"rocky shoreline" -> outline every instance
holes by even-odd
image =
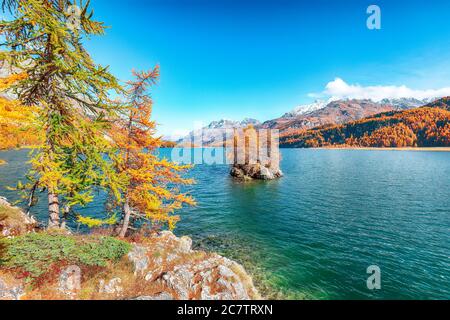
[[[58,268],[53,267],[55,271],[51,278],[46,280],[45,286],[32,288],[19,275],[18,270],[7,270],[0,265],[0,300],[21,300],[60,299],[83,300],[87,299],[110,300],[250,300],[261,298],[251,278],[240,264],[217,254],[192,249],[192,240],[188,237],[178,237],[168,230],[130,243],[131,249],[117,266],[112,265],[94,272],[81,266],[73,266],[62,265]],[[22,213],[23,223],[27,223],[27,227],[19,230],[6,226],[3,218],[2,235],[10,238],[19,236],[25,232],[36,232],[28,228],[33,221]],[[0,207],[11,209],[16,213],[17,208],[11,206],[3,199]]]

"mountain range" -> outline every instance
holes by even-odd
[[[224,135],[226,129],[245,128],[251,125],[255,127],[259,127],[262,125],[257,119],[246,118],[241,121],[236,121],[225,119],[220,120],[211,122],[209,125],[197,130],[191,132],[186,136],[177,141],[177,144],[182,145],[195,145],[197,141],[202,141],[203,145],[207,146],[211,146],[223,143]]]
[[[297,107],[291,111],[278,118],[266,121],[262,123],[254,119],[245,119],[241,121],[221,120],[212,122],[201,130],[197,130],[192,132],[187,136],[177,142],[183,144],[191,143],[191,141],[200,141],[203,135],[203,144],[211,146],[216,145],[223,141],[223,133],[220,129],[243,128],[251,125],[258,129],[278,129],[282,135],[285,131],[310,129],[327,125],[341,125],[369,117],[380,113],[392,111],[402,111],[417,108],[428,104],[437,99],[427,99],[421,100],[413,98],[401,98],[397,99],[384,99],[379,101],[350,99],[343,99],[339,100],[331,99],[327,101],[317,101],[311,104],[302,105]],[[208,129],[217,129],[215,130],[206,130]]]
[[[380,101],[350,99],[340,100],[330,100],[326,102],[317,102],[313,104],[298,107],[292,111],[277,119],[267,121],[262,124],[261,128],[279,129],[281,132],[289,129],[303,129],[312,128],[328,124],[343,124],[352,121],[358,120],[378,113],[390,111],[398,111],[410,109],[422,106],[430,102],[430,99],[422,100],[411,98],[404,98],[400,99],[384,99]]]

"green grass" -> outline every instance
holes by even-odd
[[[106,267],[110,263],[118,262],[122,257],[128,253],[131,247],[129,243],[110,237],[79,236],[55,235],[44,233],[31,233],[26,235],[2,241],[6,245],[3,256],[0,261],[0,266],[7,269],[18,269],[24,272],[29,279],[37,278],[47,272],[51,266],[60,262],[82,266],[91,266]]]
[[[2,261],[6,253],[6,241],[0,234],[0,262]]]

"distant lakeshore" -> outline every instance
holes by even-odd
[[[279,149],[289,149],[322,150],[351,150],[382,151],[409,151],[426,152],[424,151],[433,152],[450,152],[450,147],[365,147],[333,146],[322,147],[314,148],[288,147],[282,145]],[[173,149],[171,148],[191,148],[198,149],[200,148],[207,149],[224,148],[224,146],[210,146],[206,145],[201,147],[193,145],[192,146],[186,145],[174,146],[170,146],[166,145],[161,148]]]
[[[355,150],[378,151],[409,151],[426,152],[424,151],[431,152],[450,152],[450,147],[385,147],[381,148],[371,147],[322,147],[320,148],[310,148],[308,149],[325,150]]]

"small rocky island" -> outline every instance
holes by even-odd
[[[242,300],[261,299],[251,278],[240,264],[217,254],[192,249],[192,240],[188,237],[177,237],[172,232],[164,231],[147,236],[137,236],[133,238],[121,240],[101,233],[95,233],[83,235],[58,232],[42,231],[33,228],[35,221],[22,212],[19,208],[11,206],[5,199],[0,198],[0,300],[53,300],[57,299],[86,300]],[[17,257],[17,253],[30,258],[26,261]]]
[[[252,180],[273,180],[283,176],[280,166],[280,156],[278,139],[274,136],[270,130],[264,130],[257,132],[252,125],[240,132],[235,129],[233,140],[233,145],[232,152],[230,156],[233,160],[233,164],[230,172],[231,176],[239,180],[245,181]]]
[[[283,175],[282,171],[278,168],[264,166],[259,163],[255,164],[250,164],[238,165],[240,164],[233,165],[230,174],[235,178],[241,180],[273,180],[282,177]]]

